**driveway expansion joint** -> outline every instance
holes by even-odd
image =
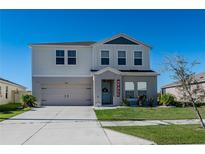
[[[27,139],[20,145],[23,145],[27,142],[34,136],[38,133],[50,123],[51,123],[52,119],[51,118],[48,122],[44,122],[46,123],[41,127]],[[57,112],[53,118],[53,119],[58,116],[56,115],[59,115],[61,111],[62,113],[62,110],[58,111],[60,112]]]

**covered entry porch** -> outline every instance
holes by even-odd
[[[94,73],[93,76],[93,100],[94,106],[113,106],[120,105],[122,96],[121,72],[115,69],[108,67]]]

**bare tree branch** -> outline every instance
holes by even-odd
[[[199,83],[195,77],[195,73],[192,71],[193,67],[199,64],[199,62],[195,61],[194,61],[190,63],[183,57],[179,56],[175,56],[173,57],[166,57],[165,60],[165,68],[169,71],[171,72],[171,76],[178,84],[179,93],[181,93],[182,99],[184,102],[187,101],[191,102],[195,111],[197,115],[200,120],[201,124],[202,127],[205,128],[205,125],[202,119],[202,117],[198,109],[196,104],[204,99],[205,95],[205,90],[201,87]]]

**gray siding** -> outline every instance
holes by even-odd
[[[124,87],[126,81],[127,82],[134,82],[135,86],[135,89],[138,89],[136,88],[137,86],[137,82],[147,82],[147,94],[148,98],[150,97],[155,99],[156,102],[157,100],[157,76],[124,76],[122,77],[123,87],[123,98],[125,98],[125,88],[124,90],[125,86]]]

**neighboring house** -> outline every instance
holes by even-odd
[[[26,92],[26,87],[23,86],[18,84],[2,78],[0,78],[0,104],[4,104],[12,102],[14,103],[16,102],[20,102],[20,96],[24,93]]]
[[[37,97],[39,105],[92,105],[96,106],[109,105],[120,105],[123,99],[126,98],[131,99],[144,94],[148,97],[156,100],[157,96],[157,76],[158,74],[150,69],[150,51],[151,47],[124,34],[119,34],[103,41],[97,42],[76,42],[54,43],[47,43],[31,44],[32,52],[32,89],[33,95]]]
[[[179,88],[177,87],[181,87],[180,86],[179,82],[175,82],[170,84],[169,84],[162,87],[161,90],[162,94],[168,93],[174,95],[176,99],[176,100],[180,101],[183,96],[182,97],[182,93],[181,93]],[[205,91],[205,72],[197,74],[194,77],[197,82],[198,82],[200,87],[202,87]],[[191,85],[193,86],[196,84]],[[205,103],[205,100],[204,101]]]

